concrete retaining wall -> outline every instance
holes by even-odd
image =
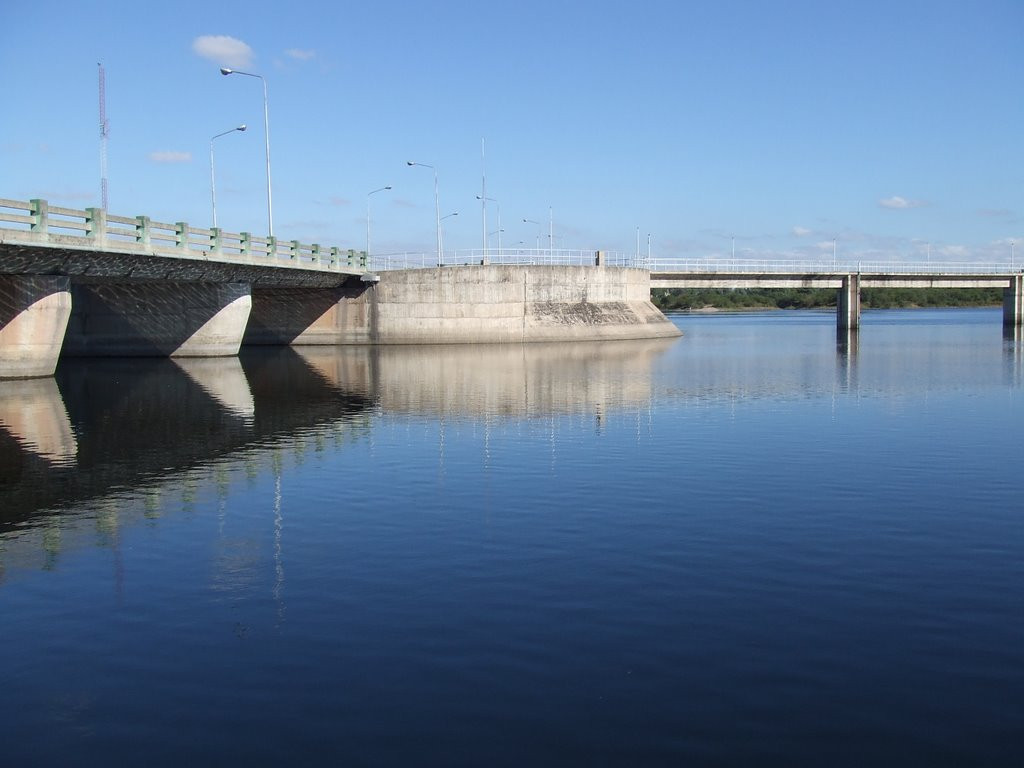
[[[679,336],[679,331],[650,302],[649,274],[644,270],[607,267],[535,266],[502,266],[497,265],[405,270],[380,273],[380,282],[350,301],[365,305],[360,311],[344,301],[318,320],[322,325],[344,330],[345,343],[357,343],[361,335],[366,343],[387,344],[487,343],[581,340],[659,338]],[[309,334],[295,338],[294,344],[308,343]]]

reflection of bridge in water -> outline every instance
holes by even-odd
[[[869,397],[884,390],[889,378],[871,367],[871,349],[858,351],[856,343],[838,345],[834,355],[822,354],[820,337],[780,350],[761,350],[737,338],[726,352],[700,353],[675,339],[625,342],[522,345],[407,347],[313,347],[258,350],[237,358],[67,361],[52,379],[0,382],[0,573],[17,548],[46,548],[40,541],[70,528],[73,518],[91,515],[108,528],[126,523],[119,513],[129,493],[146,496],[146,517],[159,517],[163,505],[208,485],[227,495],[231,467],[243,467],[243,476],[280,475],[282,454],[303,455],[326,444],[368,439],[379,416],[479,423],[489,427],[506,420],[596,416],[599,423],[616,413],[646,418],[653,408],[696,408],[763,398],[829,397],[841,392]],[[965,368],[952,346],[947,366],[941,348],[903,350],[903,362],[932,372],[918,384],[925,390],[953,388],[1001,373],[1001,383],[1021,387],[1022,345],[1018,335],[1008,335],[998,362]],[[832,335],[828,328],[818,327],[808,333]]]

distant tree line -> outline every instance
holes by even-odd
[[[836,289],[793,288],[789,289],[652,289],[652,301],[660,310],[687,310],[708,308],[729,309],[755,309],[759,308],[802,309],[836,307],[837,293]],[[920,288],[863,288],[861,292],[861,308],[957,307],[1002,305],[1003,288],[968,288],[958,289]]]

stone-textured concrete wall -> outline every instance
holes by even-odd
[[[479,343],[654,338],[678,336],[679,332],[650,302],[649,274],[644,270],[607,267],[535,266],[501,266],[494,265],[385,272],[370,296],[370,342],[386,344],[421,343]]]
[[[295,288],[254,284],[252,291],[252,309],[243,341],[245,345],[320,345],[365,344],[370,342],[370,306],[365,299],[367,284],[356,279],[336,288]]]
[[[0,379],[21,378],[52,375],[56,367],[71,309],[71,296],[69,288],[69,278],[57,276],[24,276],[0,275]]]
[[[64,345],[64,354],[71,356],[230,356],[238,353],[251,307],[249,284],[171,283],[97,283],[72,285],[72,310]]]

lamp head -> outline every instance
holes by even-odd
[[[407,161],[407,165],[409,166],[413,166],[417,164],[416,163],[412,161]]]
[[[220,70],[221,74],[226,76],[232,74],[234,70],[227,68],[222,67]]]
[[[247,127],[246,124],[241,124],[235,129],[238,131],[242,132],[246,131]]]

